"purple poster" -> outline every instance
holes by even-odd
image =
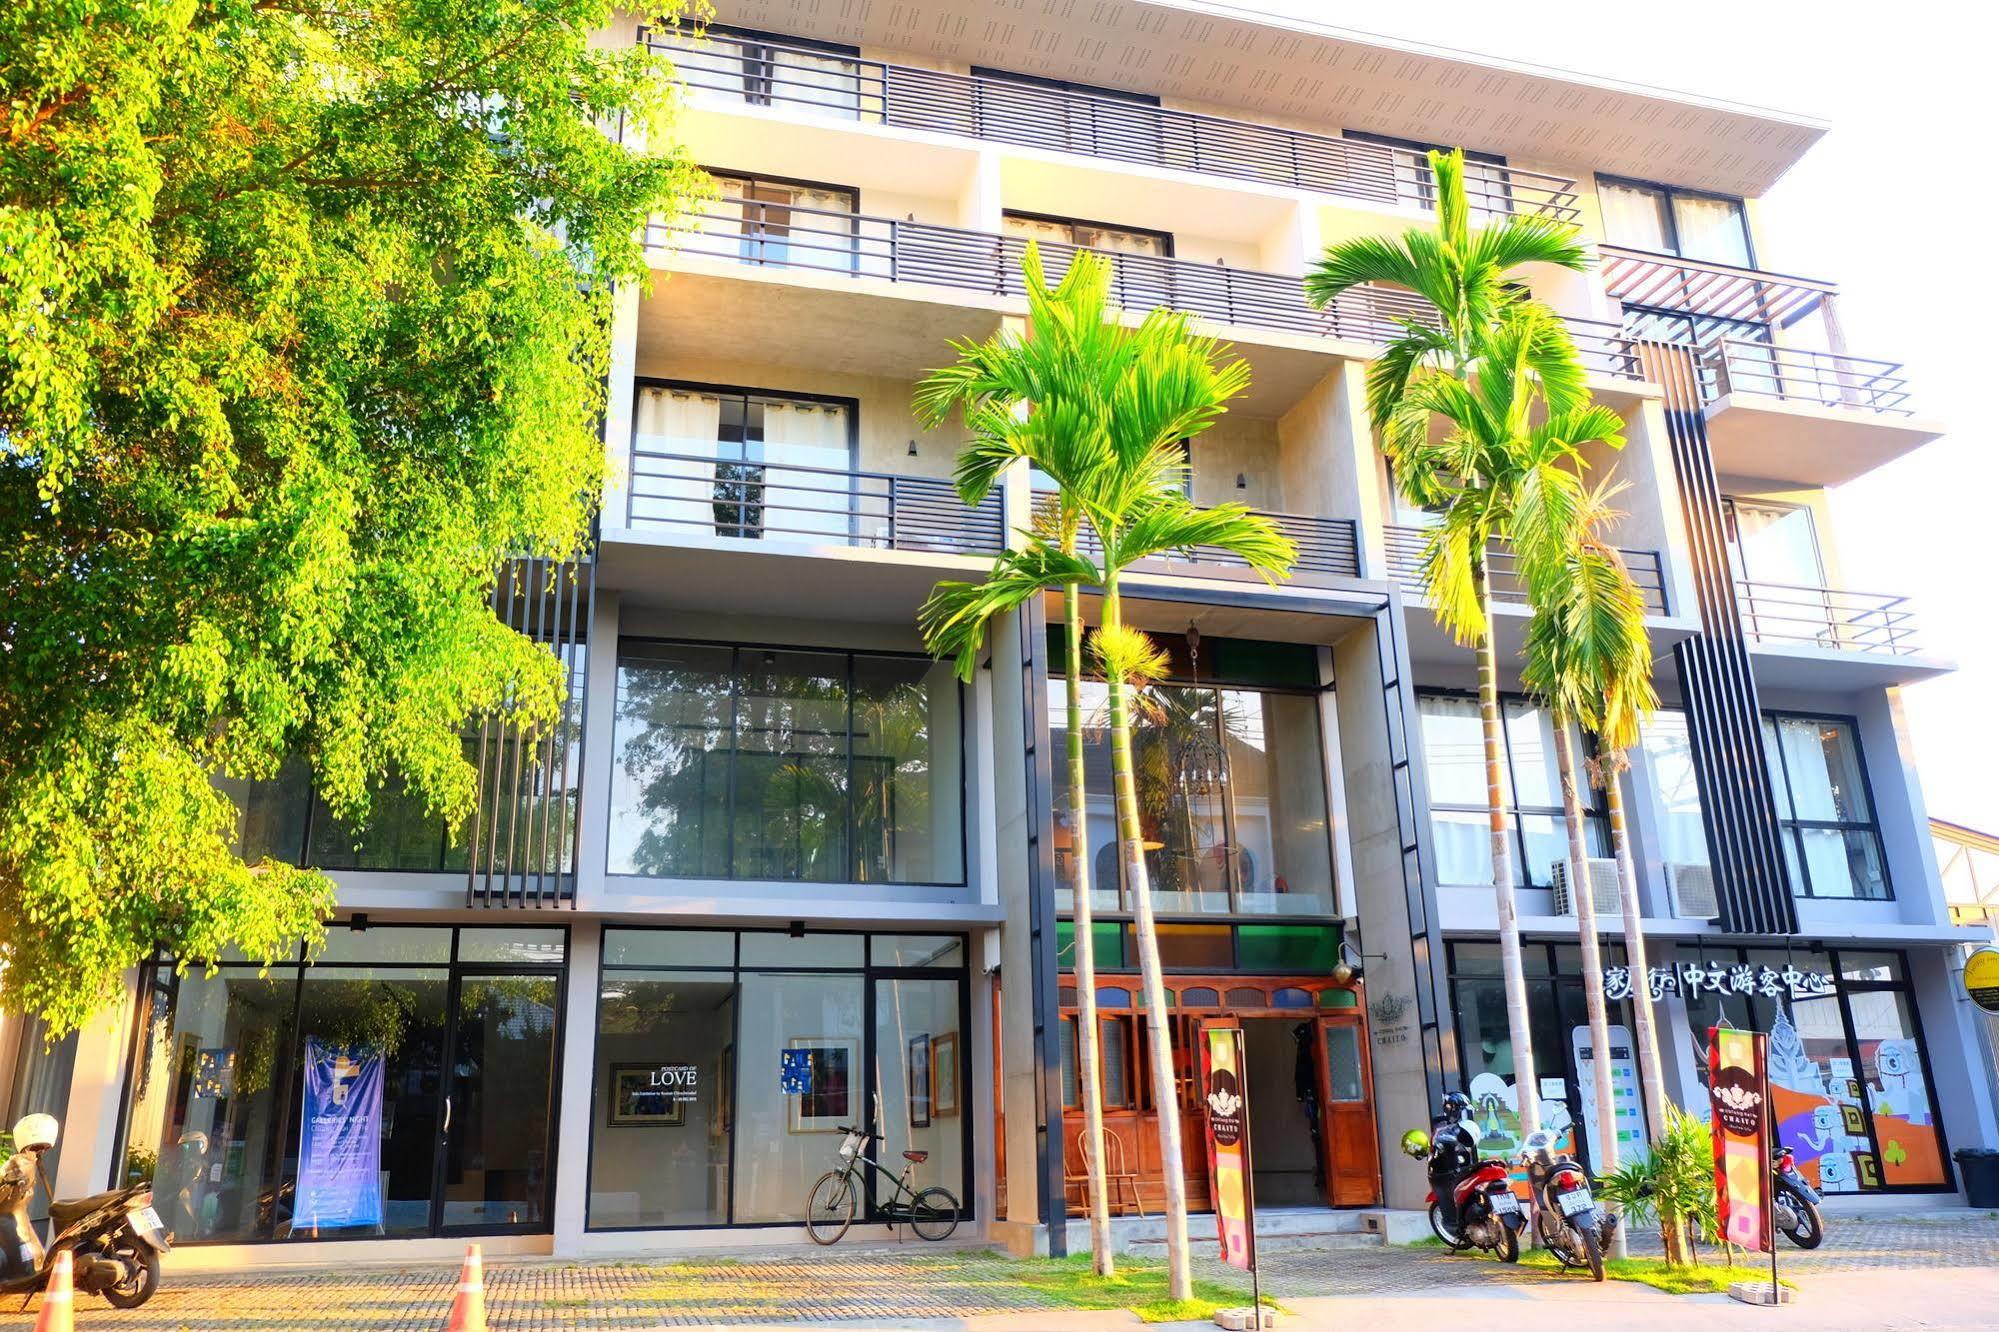
[[[383,1100],[383,1062],[380,1053],[362,1048],[327,1045],[310,1036],[305,1043],[299,1165],[293,1223],[294,1230],[381,1226],[383,1217],[380,1176],[380,1141]]]

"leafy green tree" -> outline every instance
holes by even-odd
[[[1424,575],[1437,619],[1456,640],[1476,649],[1495,894],[1510,1036],[1523,1134],[1539,1127],[1534,1060],[1521,958],[1509,824],[1502,804],[1503,768],[1497,662],[1491,631],[1490,541],[1505,535],[1515,488],[1533,466],[1524,456],[1536,401],[1554,415],[1576,410],[1583,398],[1583,372],[1560,320],[1521,295],[1519,268],[1537,262],[1580,270],[1587,262],[1573,226],[1539,215],[1510,215],[1473,230],[1464,184],[1462,153],[1430,153],[1438,225],[1408,229],[1400,237],[1362,237],[1332,247],[1304,280],[1308,300],[1321,307],[1357,286],[1379,284],[1413,290],[1436,309],[1435,322],[1411,321],[1368,369],[1369,416],[1407,500],[1444,513],[1425,550]],[[1441,423],[1447,438],[1433,445],[1432,426]]]
[[[954,343],[960,359],[926,380],[916,400],[927,421],[936,422],[959,410],[971,435],[957,469],[960,493],[969,503],[980,501],[1008,468],[1027,463],[1042,469],[1058,486],[1054,509],[996,560],[985,582],[940,582],[921,612],[920,625],[932,653],[954,659],[961,678],[971,680],[989,623],[1052,591],[1063,593],[1068,654],[1068,757],[1075,835],[1085,842],[1081,684],[1083,634],[1079,592],[1093,586],[1103,593],[1098,629],[1091,639],[1105,679],[1116,816],[1124,883],[1134,912],[1164,1184],[1171,1297],[1192,1296],[1177,1088],[1134,773],[1131,716],[1133,686],[1161,675],[1165,660],[1147,637],[1123,623],[1119,584],[1124,571],[1144,559],[1204,545],[1233,551],[1268,581],[1287,575],[1296,550],[1269,522],[1237,504],[1202,509],[1184,497],[1185,441],[1205,431],[1249,384],[1246,362],[1227,360],[1215,340],[1193,336],[1185,314],[1155,309],[1137,326],[1123,324],[1107,303],[1112,274],[1108,261],[1079,252],[1058,288],[1049,289],[1035,246],[1023,258],[1030,312],[1024,337],[1004,331],[984,343]],[[1107,1208],[1096,1172],[1102,1161],[1087,854],[1077,856],[1074,902],[1080,1037],[1091,1045],[1078,1055],[1092,1165],[1093,1246],[1100,1271],[1110,1268]]]
[[[612,283],[644,277],[640,230],[649,213],[675,213],[704,187],[670,139],[670,73],[646,50],[594,48],[588,35],[612,18],[606,0],[390,0],[361,7],[235,0],[21,0],[0,8],[0,666],[0,946],[10,1006],[41,1012],[56,1033],[80,1023],[114,993],[119,973],[159,946],[190,959],[235,947],[271,959],[315,934],[332,901],[322,878],[283,864],[244,865],[232,849],[233,812],[214,780],[265,777],[297,751],[335,814],[365,827],[372,792],[393,773],[453,822],[470,812],[475,778],[459,741],[467,721],[505,711],[530,731],[554,719],[564,685],[553,656],[500,624],[487,607],[501,562],[524,553],[558,559],[580,548],[601,486],[600,416]],[[606,129],[619,124],[655,147],[640,155]]]

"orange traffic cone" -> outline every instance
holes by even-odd
[[[62,1249],[56,1256],[49,1280],[42,1296],[42,1300],[34,1332],[74,1332],[72,1256],[68,1249]]]
[[[443,1332],[487,1332],[481,1251],[476,1243],[468,1246],[455,1298]],[[66,1321],[62,1326],[66,1330],[69,1326]]]

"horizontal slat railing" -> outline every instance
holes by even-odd
[[[713,203],[671,229],[656,221],[648,226],[648,242],[689,254],[747,264],[941,286],[999,296],[1024,296],[1026,284],[1019,267],[1029,241],[1020,237],[805,206],[729,200]],[[1113,261],[1112,303],[1133,312],[1172,307],[1214,321],[1363,343],[1384,343],[1402,334],[1406,322],[1435,324],[1436,310],[1412,291],[1372,286],[1348,290],[1322,310],[1306,303],[1301,277],[1145,255],[1094,251]],[[1612,325],[1597,321],[1571,320],[1586,368],[1626,378],[1643,378],[1633,343]],[[1080,248],[1046,241],[1038,245],[1050,281],[1060,280]]]
[[[627,521],[635,528],[661,527],[685,535],[733,539],[796,541],[884,549],[974,555],[998,553],[1004,542],[1003,512],[997,491],[975,508],[964,505],[949,480],[815,467],[779,462],[733,462],[637,447],[632,452]]]
[[[1359,577],[1359,555],[1356,525],[1353,520],[1256,510],[1257,515],[1268,519],[1295,544],[1299,554],[1292,571],[1292,580],[1310,585],[1326,585]],[[1138,567],[1151,572],[1174,572],[1187,565],[1247,572],[1248,564],[1235,553],[1215,547],[1198,547],[1163,558],[1144,562]],[[1078,544],[1092,560],[1102,554],[1102,546],[1086,528]],[[1037,510],[1043,510],[1053,502],[1049,494],[1036,495]]]
[[[1907,382],[1900,364],[1837,353],[1786,347],[1736,339],[1717,339],[1704,352],[1716,393],[1740,392],[1897,415],[1909,415]]]
[[[1736,581],[1738,614],[1745,634],[1755,642],[1901,655],[1917,653],[1913,612],[1907,597],[1750,580]]]
[[[981,76],[910,67],[718,33],[701,40],[684,33],[641,31],[641,40],[670,56],[680,77],[691,89],[752,104],[782,106],[828,117],[936,132],[1303,189],[1340,197],[1430,207],[1434,185],[1425,155],[1415,150],[1167,108],[1136,100]],[[1578,217],[1576,184],[1570,178],[1475,161],[1466,168],[1467,191],[1474,210],[1491,214],[1543,214],[1572,221]]]
[[[1418,526],[1388,525],[1384,532],[1384,547],[1389,574],[1409,595],[1428,595],[1422,567],[1430,529]],[[1619,551],[1649,613],[1662,615],[1670,613],[1670,600],[1667,590],[1662,560],[1657,550],[1623,549]],[[1525,606],[1529,600],[1519,573],[1517,556],[1506,543],[1494,542],[1489,548],[1487,558],[1496,602]]]

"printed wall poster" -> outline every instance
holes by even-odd
[[[1765,1251],[1770,1243],[1767,1210],[1770,1111],[1766,1096],[1767,1036],[1719,1027],[1710,1029],[1709,1090],[1720,1226],[1724,1239],[1748,1250]]]
[[[1222,1255],[1228,1263],[1248,1271],[1254,1266],[1254,1231],[1249,1197],[1247,1084],[1243,1074],[1241,1032],[1234,1027],[1212,1026],[1204,1029],[1201,1050],[1208,1160]]]
[[[299,1231],[381,1226],[383,1219],[380,1155],[383,1095],[383,1062],[380,1052],[371,1048],[330,1045],[308,1036],[304,1045],[300,1146],[293,1229]]]
[[[842,1124],[857,1125],[858,1104],[854,1082],[860,1067],[858,1042],[847,1038],[794,1037],[784,1052],[780,1080],[790,1103],[789,1132],[796,1133],[835,1133]]]

